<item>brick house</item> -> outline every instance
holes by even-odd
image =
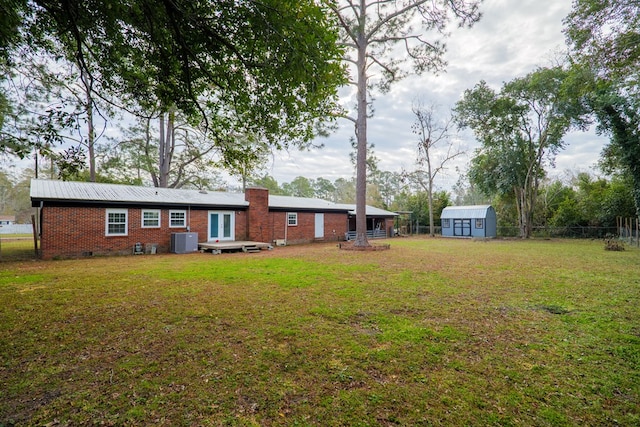
[[[137,242],[146,247],[154,247],[157,252],[169,252],[172,233],[197,233],[198,243],[245,241],[294,244],[321,241],[337,241],[346,239],[356,206],[333,203],[319,199],[269,195],[268,189],[250,188],[244,194],[195,190],[159,188],[123,185],[33,179],[31,183],[32,206],[38,209],[41,257],[45,259],[132,253]],[[395,213],[369,207],[372,217],[369,222],[382,230],[392,229]]]

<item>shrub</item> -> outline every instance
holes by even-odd
[[[625,250],[624,243],[619,241],[614,238],[608,238],[606,239],[605,240],[605,250],[610,251],[623,251]]]

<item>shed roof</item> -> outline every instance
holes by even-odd
[[[449,219],[460,218],[465,219],[486,218],[487,212],[491,209],[493,209],[491,205],[471,205],[469,206],[448,206],[444,208],[441,214],[441,219]]]

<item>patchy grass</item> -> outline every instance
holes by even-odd
[[[0,425],[131,425],[204,426],[299,425],[303,426],[428,425],[640,425],[640,251],[633,248],[623,252],[604,251],[600,241],[474,241],[437,239],[393,239],[390,251],[345,252],[332,245],[285,247],[258,254],[222,254],[161,255],[40,262],[4,262],[0,268]]]
[[[28,235],[0,235],[0,263],[7,261],[32,260],[36,258],[35,254],[33,237]]]

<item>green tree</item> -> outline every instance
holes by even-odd
[[[108,144],[100,148],[101,165],[99,169],[104,175],[120,181],[139,182],[152,182],[155,187],[179,188],[184,187],[203,186],[206,175],[212,175],[211,171],[215,163],[216,144],[211,143],[202,132],[188,124],[181,114],[174,111],[154,117],[141,118],[124,131],[125,138],[115,144]]]
[[[566,227],[579,226],[583,224],[583,216],[578,202],[576,198],[568,195],[560,202],[549,221],[550,225],[557,227]]]
[[[401,173],[388,171],[380,171],[376,174],[374,182],[377,186],[380,195],[385,209],[389,209],[393,203],[396,195],[398,195],[404,186],[403,177]]]
[[[615,85],[606,85],[606,89],[598,90],[591,99],[590,103],[599,122],[599,128],[601,132],[609,134],[611,138],[609,146],[605,149],[604,155],[609,157],[608,162],[618,164],[620,169],[629,175],[633,183],[633,196],[636,208],[636,216],[640,216],[640,99],[630,97],[625,90]]]
[[[9,196],[14,186],[11,177],[4,171],[0,169],[0,214],[9,214],[9,207],[10,203]]]
[[[633,196],[633,192],[634,188],[632,180],[624,176],[620,177],[614,177],[611,181],[609,187],[604,191],[600,213],[600,222],[603,226],[612,227],[616,225],[618,217],[630,218],[637,214]]]
[[[456,104],[455,112],[459,126],[471,128],[482,145],[471,163],[469,175],[480,190],[489,195],[498,194],[503,196],[511,194],[517,207],[520,236],[524,238],[530,237],[533,224],[533,215],[540,183],[545,174],[545,166],[553,164],[556,155],[564,146],[563,137],[572,125],[573,112],[565,95],[565,79],[569,73],[558,67],[539,69],[523,78],[516,79],[504,85],[498,94],[483,81],[470,90],[465,91],[463,99]]]
[[[313,188],[315,197],[326,200],[332,200],[336,189],[334,184],[326,178],[320,177],[315,180],[312,183]]]
[[[480,18],[478,0],[451,0],[443,1],[411,0],[404,2],[384,2],[368,0],[347,0],[330,4],[342,30],[342,44],[347,49],[343,61],[354,69],[351,81],[357,89],[355,115],[344,115],[355,124],[355,131],[357,152],[356,171],[356,246],[369,246],[366,234],[367,148],[367,121],[371,112],[370,89],[376,86],[384,92],[388,90],[391,84],[408,74],[407,70],[402,68],[402,64],[408,61],[412,63],[414,72],[442,70],[445,66],[443,58],[446,46],[439,40],[428,40],[426,34],[433,31],[446,37],[450,20],[457,20],[461,26],[474,24]],[[379,80],[372,78],[377,73]]]
[[[283,191],[288,195],[298,197],[305,197],[307,198],[314,197],[314,189],[312,184],[310,180],[302,176],[298,176],[290,183],[284,183],[282,186]]]
[[[349,204],[354,204],[356,201],[356,182],[355,178],[347,179],[343,178],[339,178],[334,182],[335,190],[335,194],[331,201],[336,203]]]
[[[575,192],[573,188],[565,184],[562,180],[557,179],[551,182],[546,181],[542,183],[539,193],[537,207],[534,216],[535,225],[544,227],[551,224],[549,223],[565,199],[570,198],[575,200]]]
[[[254,176],[263,171],[271,153],[270,148],[259,135],[251,134],[232,134],[222,143],[218,144],[222,152],[220,157],[222,166],[226,170],[233,176],[240,178],[242,185],[242,191],[246,189],[248,181]]]
[[[461,150],[454,147],[449,130],[452,119],[441,121],[436,118],[433,106],[425,108],[420,102],[411,107],[416,119],[411,129],[418,139],[418,152],[416,161],[417,169],[409,174],[409,179],[417,183],[426,191],[428,198],[429,223],[430,227],[429,232],[431,236],[435,236],[434,205],[434,186],[436,177],[445,167],[448,162],[463,154]],[[437,157],[434,151],[438,148],[446,148],[444,155]]]
[[[640,3],[634,0],[599,1],[595,0],[574,0],[571,12],[564,21],[567,40],[572,52],[572,60],[579,65],[575,67],[580,75],[589,74],[579,93],[587,106],[591,110],[599,123],[599,131],[611,136],[610,144],[605,150],[606,162],[617,165],[629,174],[633,183],[633,192],[636,209],[636,216],[640,216],[640,81],[639,77],[640,65]]]
[[[411,194],[406,194],[405,197],[400,197],[404,200],[400,204],[396,206],[397,210],[405,212],[411,212],[411,218],[418,233],[422,227],[429,227],[430,233],[432,226],[440,225],[440,219],[442,211],[445,207],[451,204],[450,194],[445,191],[437,191],[432,195],[433,219],[433,223],[430,222],[431,214],[430,216],[428,202],[429,196],[426,191],[421,190]]]
[[[457,169],[459,174],[459,178],[453,188],[455,196],[454,205],[473,205],[488,204],[490,197],[489,197],[477,188],[473,181],[469,179],[468,173],[464,173]]]
[[[572,5],[572,10],[563,22],[565,26],[564,32],[575,59],[588,66],[591,70],[596,70],[608,80],[616,80],[623,78],[631,77],[627,84],[638,86],[638,70],[640,66],[640,5],[637,0],[573,0]]]
[[[277,181],[271,176],[265,174],[262,178],[255,178],[250,181],[251,185],[259,187],[268,189],[270,194],[275,195],[285,195],[285,193],[279,185]]]
[[[156,2],[148,0],[101,2],[53,2],[38,0],[32,2],[5,0],[0,3],[17,35],[0,34],[0,49],[17,56],[21,49],[40,49],[62,58],[73,58],[79,65],[82,73],[95,77],[100,89],[144,110],[157,109],[166,114],[173,107],[189,117],[198,116],[206,129],[260,133],[276,148],[308,144],[317,132],[318,127],[332,120],[337,100],[337,89],[344,81],[344,71],[340,62],[341,53],[334,20],[329,17],[324,3],[308,0],[287,3],[276,0],[230,3],[226,0]],[[14,16],[29,16],[16,25]]]
[[[632,185],[630,179],[623,177],[615,177],[610,180],[603,178],[596,178],[587,173],[580,173],[571,179],[569,186],[562,185],[557,181],[554,186],[562,187],[556,194],[556,199],[562,198],[560,203],[553,203],[553,207],[549,211],[549,224],[553,226],[565,227],[578,226],[615,227],[617,216],[630,217],[634,215],[635,209],[632,194]]]

